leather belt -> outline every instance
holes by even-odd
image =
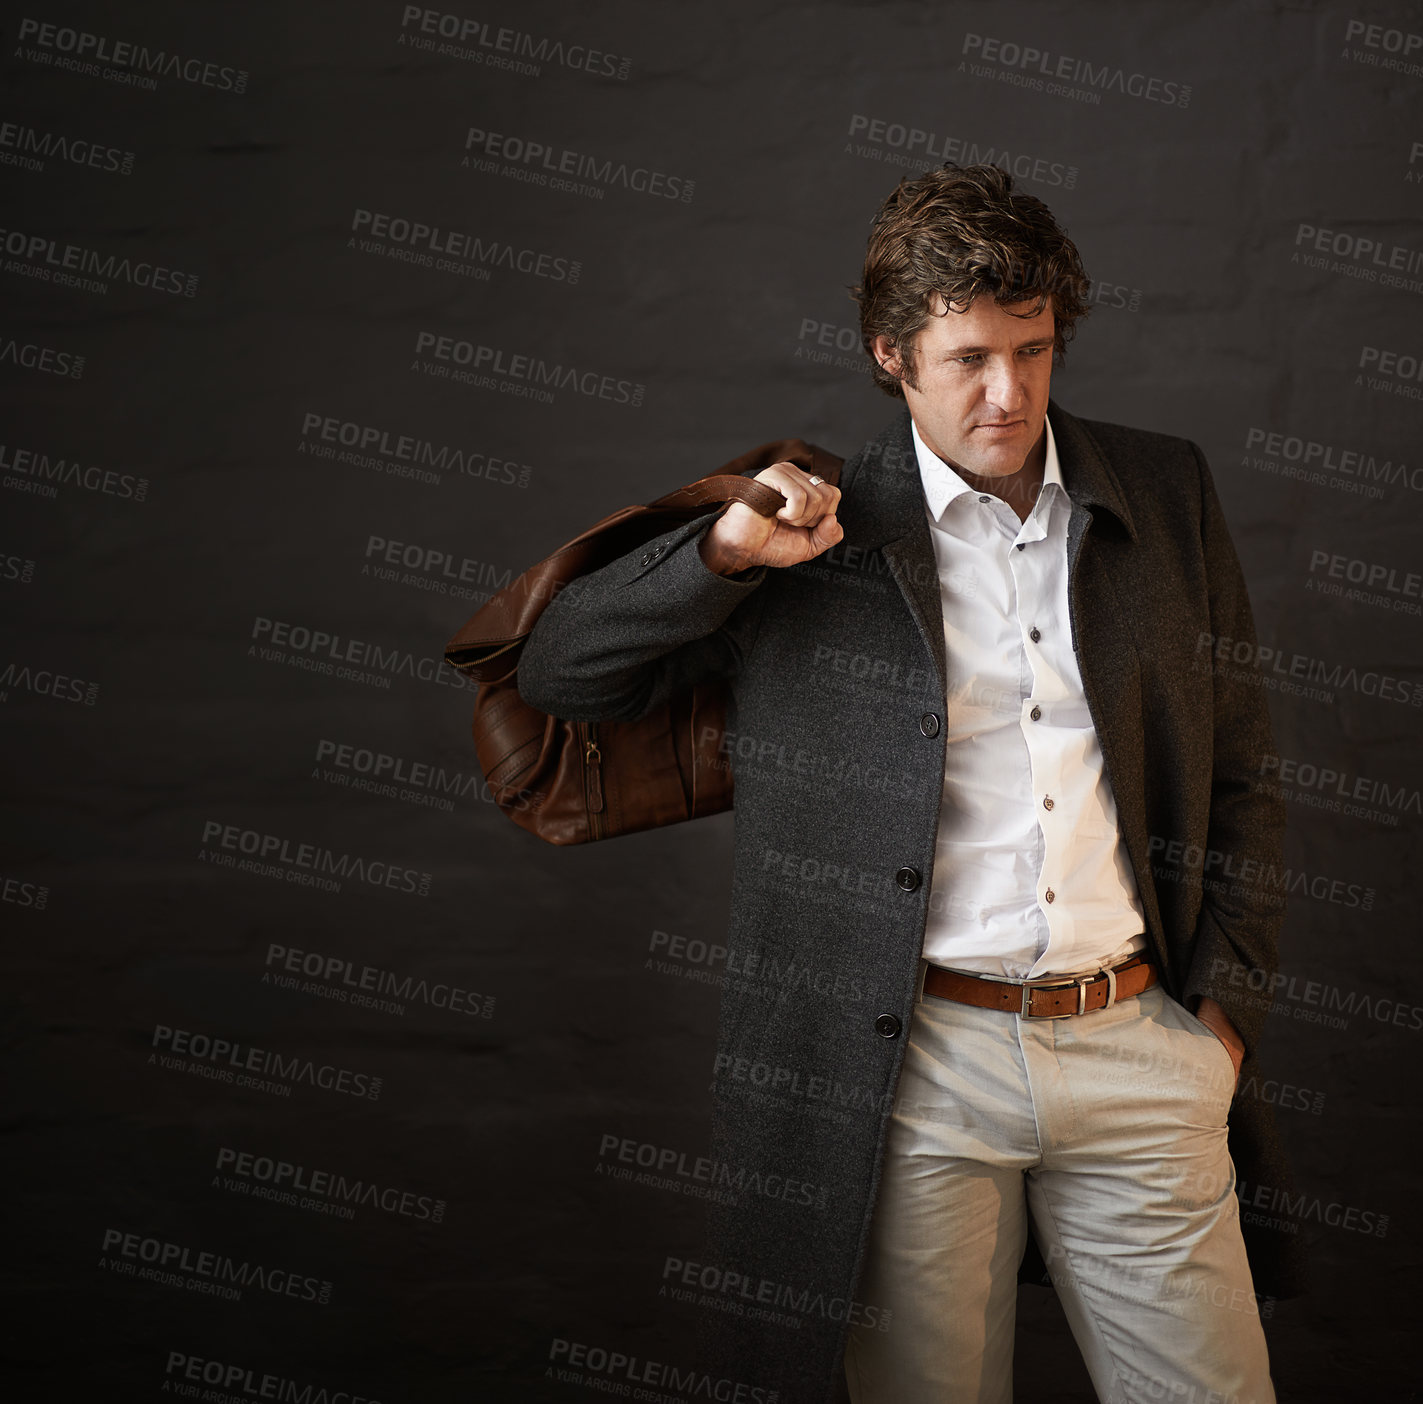
[[[990,980],[927,964],[922,987],[925,994],[984,1008],[997,1009],[1027,1018],[1056,1018],[1092,1012],[1137,995],[1158,983],[1158,972],[1147,957],[1138,955],[1098,974],[1030,982]]]

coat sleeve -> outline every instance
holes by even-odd
[[[1276,753],[1264,687],[1258,674],[1256,633],[1244,578],[1204,456],[1192,445],[1201,475],[1201,537],[1207,572],[1212,636],[1233,641],[1229,664],[1213,663],[1213,758],[1205,876],[1219,870],[1237,875],[1227,882],[1206,883],[1183,993],[1191,1009],[1205,995],[1218,1001],[1241,1035],[1249,1055],[1255,1054],[1270,1000],[1261,998],[1278,966],[1278,938],[1285,907],[1283,891],[1277,880],[1282,863],[1286,805],[1265,781],[1266,759]],[[1249,665],[1235,663],[1241,642],[1248,645]]]
[[[581,721],[636,721],[697,681],[734,675],[752,644],[760,615],[766,566],[728,577],[716,574],[703,562],[697,547],[719,513],[685,522],[567,586],[544,610],[524,646],[517,673],[519,694],[527,703],[550,715]]]

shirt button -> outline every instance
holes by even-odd
[[[1052,810],[1054,807],[1054,800],[1049,796],[1045,796],[1043,802],[1043,807],[1047,810]]]
[[[988,495],[980,495],[979,500],[982,504],[987,504],[991,501],[991,497]]]
[[[1055,901],[1055,892],[1050,888],[1045,891],[1045,901],[1050,904]]]
[[[932,738],[938,734],[940,727],[939,719],[936,714],[926,713],[921,716],[919,724],[921,732],[925,737]]]
[[[1042,712],[1040,706],[1034,705],[1030,713],[1030,718],[1035,722],[1041,720]]]
[[[906,892],[913,892],[919,887],[921,879],[918,870],[907,866],[898,870],[895,876],[895,880],[898,886]]]
[[[1021,543],[1016,543],[1016,549],[1020,551],[1024,550],[1026,543],[1019,542]]]
[[[894,1015],[886,1013],[878,1016],[875,1021],[875,1029],[884,1039],[892,1039],[897,1038],[901,1030],[900,1020]]]
[[[1030,629],[1029,634],[1030,640],[1036,643],[1041,640],[1041,632],[1036,626]]]

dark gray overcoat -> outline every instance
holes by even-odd
[[[794,1401],[833,1398],[847,1321],[882,1327],[875,1304],[854,1300],[889,1115],[912,1016],[940,814],[947,695],[962,684],[945,652],[938,574],[906,410],[842,469],[841,543],[810,563],[724,579],[708,570],[696,550],[710,518],[681,525],[570,587],[547,608],[521,656],[520,693],[541,710],[573,720],[635,719],[696,680],[729,677],[734,700],[724,748],[736,785],[733,902],[718,1047],[708,1065],[722,1183],[741,1187],[732,1204],[717,1205],[696,1289],[710,1331],[705,1365]],[[1254,994],[1275,969],[1284,806],[1261,781],[1274,741],[1252,656],[1255,635],[1242,575],[1202,453],[1184,440],[1078,418],[1049,405],[1071,511],[1068,540],[1070,613],[1074,644],[1144,911],[1148,941],[1169,993],[1192,1008],[1202,994],[1219,1000],[1249,1048],[1229,1128],[1237,1176],[1255,1192],[1289,1188],[1270,1105],[1254,1093],[1254,1057],[1270,1001]],[[1277,1218],[1243,1216],[1257,1293],[1297,1292],[1298,1240]]]

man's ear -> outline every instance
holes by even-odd
[[[899,351],[886,335],[878,334],[871,343],[872,351],[880,365],[887,373],[897,378],[902,376],[903,369]]]

